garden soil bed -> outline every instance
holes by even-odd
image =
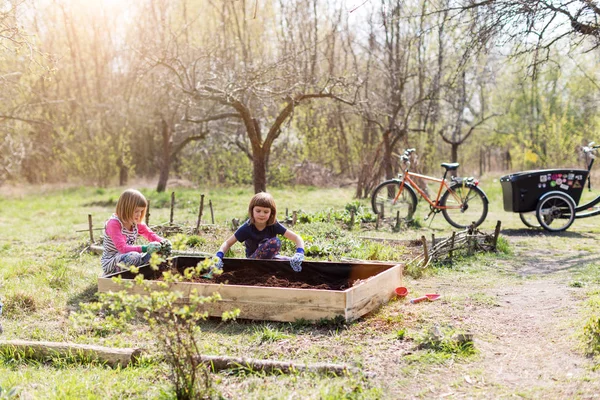
[[[302,271],[296,272],[291,269],[288,261],[282,260],[229,259],[225,258],[223,274],[214,275],[212,279],[194,278],[193,283],[235,285],[302,289],[345,290],[396,265],[392,262],[338,262],[316,261],[304,261],[302,265]],[[145,275],[145,279],[162,280],[162,271],[172,268],[180,272],[187,268],[195,266],[205,259],[194,257],[174,257],[161,266],[161,271],[144,271],[149,268],[140,268]],[[128,273],[121,274],[124,279],[130,278]]]

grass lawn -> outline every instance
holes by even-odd
[[[415,343],[428,343],[427,332],[437,317],[433,307],[409,307],[406,301],[393,300],[375,313],[350,324],[328,323],[317,324],[260,322],[243,320],[224,322],[211,319],[201,324],[202,354],[296,361],[300,363],[327,362],[349,364],[376,373],[376,378],[360,375],[331,378],[307,373],[276,375],[244,370],[212,374],[214,386],[223,398],[266,399],[308,399],[401,398],[404,392],[409,397],[438,397],[444,390],[433,378],[420,391],[413,381],[424,372],[440,371],[448,363],[470,363],[478,356],[462,349],[414,350]],[[69,317],[82,305],[96,299],[97,277],[101,274],[100,257],[87,251],[89,240],[87,229],[88,214],[92,215],[95,227],[100,228],[113,211],[122,188],[98,189],[86,187],[58,188],[35,188],[5,189],[0,195],[0,297],[4,304],[2,339],[24,339],[95,344],[113,347],[140,347],[153,354],[152,339],[145,324],[137,323],[130,330],[101,333],[79,329]],[[18,360],[5,353],[0,360],[0,398],[11,396],[10,389],[23,398],[65,399],[76,398],[173,398],[166,366],[150,357],[139,366],[119,369],[65,360],[44,363]],[[453,315],[470,303],[485,310],[497,307],[497,297],[486,292],[490,288],[521,284],[523,277],[497,267],[514,261],[514,254],[478,256],[448,268],[432,268],[418,277],[406,276],[406,285],[416,296],[442,281],[469,286],[470,295],[455,293],[442,303],[439,317],[447,328],[459,331],[472,329],[468,321]],[[365,241],[364,236],[408,239],[449,236],[452,229],[439,214],[432,222],[423,220],[429,209],[420,201],[417,213],[421,227],[399,232],[383,227],[376,231],[373,224],[356,224],[350,229],[343,223],[300,223],[293,228],[306,238],[307,243],[324,251],[319,259],[350,258],[407,261],[402,248]],[[196,223],[201,193],[205,195],[203,225],[196,250],[213,253],[231,232],[231,218],[245,220],[252,187],[207,189],[175,189],[174,224],[193,228]],[[308,214],[343,211],[347,204],[362,205],[368,213],[368,200],[355,201],[353,188],[318,189],[307,186],[270,190],[277,202],[279,220],[295,212]],[[481,182],[491,202],[488,218],[480,229],[491,234],[497,221],[501,220],[504,233],[521,232],[524,228],[517,214],[503,211],[500,185],[496,177]],[[590,218],[576,222],[564,235],[551,237],[552,245],[569,243],[582,251],[592,251],[593,243],[572,239],[583,232],[592,236],[600,232],[597,220]],[[141,189],[150,200],[150,225],[166,224],[170,218],[171,192],[159,194],[150,189]],[[545,239],[535,235],[532,240],[519,242],[516,249],[537,249]],[[598,286],[588,269],[581,269],[575,280]],[[514,394],[514,389],[494,385],[492,397]],[[238,243],[232,250],[235,257],[242,257],[244,247]],[[211,224],[209,200],[213,208],[215,224]],[[471,397],[479,397],[478,392],[465,392]],[[463,379],[453,386],[464,387]],[[461,380],[459,375],[446,378]]]

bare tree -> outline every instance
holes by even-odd
[[[516,45],[516,53],[535,52],[534,65],[548,58],[548,50],[558,42],[564,39],[568,39],[572,45],[588,43],[588,50],[600,47],[600,7],[596,1],[586,0],[496,0],[468,1],[460,0],[447,8],[453,12],[465,13],[471,16],[475,35],[472,39],[482,45],[491,40],[512,40]]]
[[[245,134],[244,140],[232,140],[234,132],[221,123],[215,130],[222,139],[236,143],[252,161],[254,189],[257,192],[266,190],[269,158],[273,144],[279,137],[298,106],[312,100],[329,99],[352,104],[352,82],[331,72],[329,60],[318,51],[324,37],[337,34],[337,27],[325,24],[325,30],[316,0],[307,0],[291,4],[280,2],[277,16],[272,15],[273,10],[263,9],[265,16],[249,14],[244,2],[211,2],[215,18],[214,27],[204,21],[201,29],[196,19],[195,34],[206,37],[205,43],[186,46],[185,35],[178,36],[172,31],[169,43],[156,44],[160,49],[146,54],[150,67],[170,72],[169,84],[174,86],[194,104],[187,109],[189,119],[209,123],[233,119],[240,122]],[[289,26],[285,31],[279,26]]]

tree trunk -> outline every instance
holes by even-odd
[[[451,146],[451,162],[455,163],[458,162],[458,153],[459,143],[452,143]],[[451,176],[456,176],[456,170],[450,172]]]
[[[252,154],[253,158],[253,179],[254,189],[255,193],[257,193],[266,191],[266,179],[267,153],[262,149],[259,150],[255,149]]]
[[[169,172],[171,160],[171,155],[172,139],[171,128],[167,122],[163,117],[161,126],[162,142],[162,147],[159,178],[157,186],[157,192],[164,192],[166,189],[169,176]]]
[[[383,159],[383,163],[385,174],[385,179],[394,179],[394,174],[392,164],[392,151],[390,137],[391,131],[386,131],[383,136],[384,150]]]
[[[128,168],[123,161],[123,157],[119,157],[117,161],[117,165],[119,169],[119,186],[123,186],[127,185],[128,179]]]

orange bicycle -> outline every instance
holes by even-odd
[[[417,205],[417,193],[430,204],[430,212],[425,219],[426,221],[430,216],[441,212],[447,222],[457,228],[463,229],[473,225],[478,226],[484,222],[488,212],[488,198],[482,189],[478,187],[479,181],[472,177],[452,177],[449,183],[446,179],[448,172],[457,170],[459,163],[442,163],[441,166],[446,170],[442,179],[419,174],[410,171],[410,158],[415,149],[407,149],[400,158],[402,162],[402,173],[395,179],[384,181],[375,188],[371,199],[373,211],[382,218],[394,219],[409,223],[413,220]],[[432,200],[415,182],[412,178],[416,178],[439,183],[436,199]]]

